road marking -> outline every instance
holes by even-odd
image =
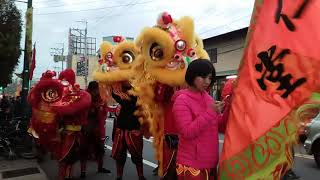
[[[149,166],[154,168],[158,167],[158,165],[154,163],[147,160],[143,159],[143,163]],[[112,150],[112,147],[108,145],[106,145],[107,149]],[[127,157],[131,158],[131,156],[128,152],[127,155]]]
[[[113,120],[107,119],[106,122],[113,123]]]
[[[295,157],[297,157],[301,158],[314,160],[314,157],[310,155],[303,154],[295,153]]]
[[[153,143],[153,137],[148,138],[150,139],[143,138],[143,140],[147,141],[148,142]]]

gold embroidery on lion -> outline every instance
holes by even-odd
[[[55,119],[55,115],[57,114],[53,113],[44,111],[38,109],[34,109],[33,112],[36,115],[34,116],[41,117],[38,119],[40,119],[42,123],[48,123],[46,124],[52,123]]]

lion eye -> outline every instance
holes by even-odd
[[[122,58],[122,62],[126,64],[132,63],[134,61],[135,57],[133,53],[129,51],[125,51],[124,53],[123,51]]]
[[[47,102],[53,102],[57,100],[58,98],[59,100],[59,95],[57,91],[58,90],[53,89],[50,89],[46,90],[47,91],[41,93],[42,99]]]
[[[150,46],[150,50],[149,53],[152,60],[157,61],[161,61],[164,55],[163,48],[162,50],[161,46],[156,43],[153,43],[151,47]]]

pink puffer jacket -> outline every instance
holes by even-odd
[[[202,93],[193,91],[189,89],[177,91],[172,99],[174,101],[173,110],[175,124],[179,137],[179,143],[177,157],[177,163],[199,169],[212,168],[216,168],[219,158],[219,147],[218,130],[225,127],[226,121],[228,114],[227,108],[223,114],[218,114],[212,110],[211,106],[214,101],[208,93],[204,92]]]

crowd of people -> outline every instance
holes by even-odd
[[[5,121],[10,121],[15,117],[22,117],[23,107],[22,109],[21,98],[20,96],[14,97],[8,97],[6,96],[4,94],[0,100],[0,118],[2,122]]]

